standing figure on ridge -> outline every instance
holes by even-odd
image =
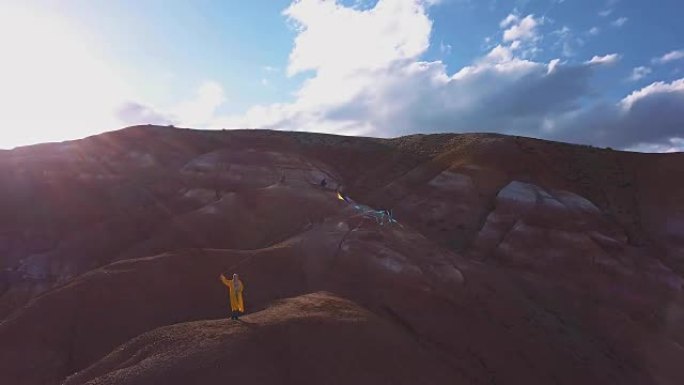
[[[237,273],[233,274],[232,279],[227,279],[223,272],[220,276],[221,281],[224,285],[228,287],[229,291],[230,302],[231,310],[231,319],[238,320],[239,316],[244,313],[244,306],[243,295],[244,285],[240,279]]]

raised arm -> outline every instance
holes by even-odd
[[[230,284],[230,280],[227,279],[224,275],[225,274],[221,274],[220,277],[221,281],[224,285],[229,286]]]

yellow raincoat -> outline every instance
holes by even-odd
[[[244,313],[244,307],[243,294],[244,286],[241,280],[238,278],[238,285],[237,290],[233,283],[233,279],[228,279],[222,274],[220,278],[223,284],[229,288],[229,293],[231,309],[233,311],[239,311]]]

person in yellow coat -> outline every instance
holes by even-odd
[[[231,310],[231,319],[237,320],[242,313],[244,313],[244,303],[243,296],[244,284],[239,278],[237,273],[233,274],[232,279],[227,279],[223,272],[220,276],[221,282],[228,287],[229,291],[230,302]]]

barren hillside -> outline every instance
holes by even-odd
[[[138,126],[77,141],[26,147],[0,153],[0,384],[182,384],[238,381],[243,384],[684,384],[684,198],[684,154],[640,154],[491,134],[418,135],[385,140],[306,133],[252,130],[204,131],[152,126]],[[222,271],[239,272],[246,284],[247,315],[239,322],[228,320],[228,296],[218,277]],[[381,221],[370,210],[389,210],[397,223]],[[337,198],[337,190],[354,201],[353,205]]]

